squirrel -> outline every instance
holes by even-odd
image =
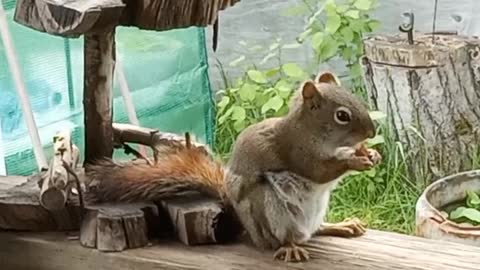
[[[331,72],[318,73],[315,79],[303,82],[292,98],[289,111],[285,117],[272,117],[251,125],[240,133],[234,145],[231,157],[226,165],[212,158],[203,148],[194,146],[180,147],[174,152],[164,156],[153,167],[145,164],[117,164],[110,160],[103,160],[88,166],[87,175],[99,181],[88,196],[98,202],[120,201],[125,202],[158,200],[176,197],[183,197],[193,192],[198,192],[221,200],[226,211],[235,218],[257,248],[274,250],[274,258],[288,262],[309,261],[309,253],[303,246],[312,236],[323,235],[350,237],[360,236],[365,233],[365,226],[357,217],[334,224],[324,222],[331,192],[349,170],[364,171],[381,162],[381,156],[376,150],[365,148],[364,141],[375,136],[376,130],[365,103],[341,85],[338,78]]]

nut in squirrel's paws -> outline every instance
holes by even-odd
[[[351,169],[359,171],[367,170],[371,168],[381,162],[381,156],[377,150],[373,149],[367,148],[365,144],[363,142],[359,147],[355,149],[355,153],[354,154],[349,160],[348,164],[350,168]]]
[[[309,260],[309,252],[305,249],[294,244],[291,244],[281,247],[275,252],[274,257],[275,260],[282,260],[286,262],[303,262]]]

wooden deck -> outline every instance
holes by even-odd
[[[234,269],[250,269],[254,270],[267,269],[374,270],[397,270],[401,269],[418,270],[480,270],[480,247],[475,247],[377,231],[369,231],[363,238],[347,239],[328,237],[313,239],[309,249],[313,258],[309,262],[300,264],[288,264],[272,260],[272,253],[259,251],[241,244],[188,247],[176,241],[164,241],[145,248],[125,251],[120,253],[105,253],[81,247],[78,241],[69,241],[65,235],[60,233],[48,233],[44,234],[0,232],[0,265],[2,270],[65,270],[78,270],[97,269],[101,270],[152,269],[180,270],[207,269],[217,270]]]

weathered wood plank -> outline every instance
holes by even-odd
[[[480,247],[469,246],[377,231],[368,231],[365,236],[353,239],[330,237],[320,237],[313,240],[309,249],[312,258],[308,263],[292,264],[272,260],[272,252],[263,252],[242,244],[226,245],[215,245],[188,247],[178,242],[162,241],[150,247],[125,251],[121,253],[102,253],[83,248],[74,241],[67,241],[65,236],[58,234],[50,234],[0,233],[0,258],[2,258],[2,269],[22,270],[26,269],[47,270],[67,269],[72,270],[80,270],[93,268],[102,270],[151,269],[177,270],[208,269],[216,270],[233,269],[247,269],[256,270],[261,269],[354,270],[479,270]]]
[[[207,1],[189,0],[140,0],[132,1],[110,0],[87,0],[81,1],[59,0],[18,0],[14,18],[16,22],[42,32],[66,37],[75,38],[86,33],[99,33],[104,32],[118,25],[136,26],[141,29],[156,30],[160,31],[193,26],[206,26],[214,23],[220,11],[239,2],[241,0],[211,0]]]

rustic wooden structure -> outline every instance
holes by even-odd
[[[72,170],[76,170],[80,156],[78,147],[72,143],[70,130],[66,130],[57,133],[53,139],[53,156],[46,174],[42,174],[44,177],[38,182],[41,188],[39,201],[42,206],[48,210],[56,210],[63,209],[67,201],[67,197],[71,192],[72,184],[76,182],[64,166],[64,161]]]
[[[477,270],[480,248],[476,247],[378,231],[368,231],[364,237],[351,239],[332,237],[319,237],[311,240],[307,248],[310,252],[311,260],[305,263],[287,263],[272,260],[272,252],[262,252],[243,244],[223,245],[207,245],[192,247],[186,247],[179,242],[165,240],[143,249],[133,249],[120,253],[108,253],[92,252],[58,234],[8,233],[0,233],[0,258],[2,258],[2,269],[8,270],[12,269],[21,270],[25,269],[50,270],[82,270],[89,266],[104,270],[149,269],[181,270],[204,269],[220,270],[229,269],[293,269],[316,270],[326,269],[335,270]]]
[[[115,38],[115,30],[117,26],[133,26],[142,29],[159,31],[196,26],[218,25],[218,13],[241,0],[211,0],[207,1],[187,0],[150,0],[128,1],[116,0],[86,1],[42,0],[35,1],[18,0],[14,18],[16,22],[33,29],[53,35],[74,38],[84,35],[84,102],[85,143],[84,164],[103,158],[112,156],[115,147],[120,147],[153,165],[149,158],[141,155],[125,143],[138,143],[150,146],[153,151],[155,163],[160,155],[165,154],[186,141],[173,134],[165,134],[157,131],[124,124],[113,124],[112,91],[116,57]],[[81,242],[84,246],[95,247],[100,250],[109,251],[119,250],[146,245],[149,223],[142,208],[132,205],[106,206],[88,205],[81,228]],[[56,154],[49,169],[50,175],[45,181],[41,182],[40,203],[33,194],[38,191],[29,183],[8,189],[0,201],[8,209],[13,206],[24,207],[25,204],[16,204],[17,199],[28,200],[32,215],[41,203],[47,211],[40,211],[42,222],[47,222],[53,212],[63,211],[63,217],[73,223],[68,226],[61,224],[50,224],[40,227],[45,229],[74,228],[78,221],[70,221],[68,209],[74,204],[65,206],[68,192],[66,188],[69,175],[61,166],[63,162],[59,151],[70,157],[72,149],[65,151],[55,144],[54,149]],[[171,201],[163,205],[172,213],[184,217],[184,222],[177,230],[182,236],[186,243],[201,243],[211,241],[217,227],[220,210],[216,203],[207,203],[202,200],[203,208],[193,210]],[[0,213],[0,228],[10,228],[15,229],[18,224],[10,224],[15,219],[3,220]],[[204,230],[193,229],[192,216],[195,221],[202,221],[208,229]],[[22,214],[10,209],[15,218],[19,219]],[[24,229],[35,230],[34,226],[18,225]],[[86,176],[83,180],[88,189],[89,180]],[[153,212],[156,206],[150,205],[149,209]],[[32,221],[37,219],[31,216]]]
[[[25,0],[18,0],[15,12],[15,21],[38,31],[60,36],[74,38],[84,35],[84,108],[85,130],[85,163],[104,157],[111,157],[113,152],[112,107],[112,86],[116,58],[115,41],[115,27],[120,26],[133,26],[143,29],[160,31],[193,26],[207,26],[215,23],[219,12],[241,0],[211,0],[207,1],[189,0],[149,0],[127,1],[118,0],[86,1],[44,0],[31,1]]]
[[[121,251],[127,249],[137,248],[146,246],[149,240],[148,229],[148,224],[154,224],[159,218],[157,206],[153,204],[116,204],[112,205],[107,204],[101,205],[87,206],[85,215],[80,228],[80,241],[83,246],[92,248],[96,248],[101,251]]]
[[[368,38],[364,41],[365,55],[363,61],[365,81],[371,101],[376,108],[387,113],[399,138],[406,146],[410,155],[407,160],[411,172],[419,179],[435,179],[470,168],[472,159],[470,155],[476,151],[475,146],[479,143],[480,127],[480,39],[453,35],[435,35],[435,40],[432,44],[432,35],[416,34],[413,44],[409,44],[404,36],[379,36]]]

